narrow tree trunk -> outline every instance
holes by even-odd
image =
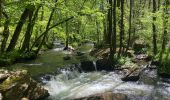
[[[131,32],[132,28],[131,25],[132,27],[132,17],[133,3],[135,1],[131,0],[130,1],[130,8],[129,21],[129,28],[128,39],[126,51],[125,53],[127,53],[128,50],[130,46],[131,40],[131,34],[132,30]]]
[[[4,28],[3,32],[2,36],[3,34],[3,38],[1,46],[1,52],[4,52],[6,48],[7,41],[10,33],[9,30],[10,19],[8,15],[4,12],[3,13],[4,17],[5,15],[6,20],[4,24]]]
[[[156,56],[157,52],[157,40],[156,27],[155,23],[156,19],[155,14],[153,17],[152,29],[153,33],[153,52]],[[156,12],[156,8],[157,10],[156,5],[156,0],[153,0],[153,11],[152,11],[154,15]]]
[[[150,9],[151,8],[151,4],[152,0],[148,0],[148,9]]]
[[[112,28],[113,28],[112,25],[113,27],[112,22],[113,21],[112,18],[113,12],[112,14],[113,10],[112,12],[113,4],[112,0],[109,0],[110,7],[108,13],[108,30],[109,34],[108,32],[109,39],[110,51],[110,59],[112,62],[114,54],[113,52],[112,39],[112,35],[113,31]]]
[[[117,0],[114,0],[113,13],[113,25],[114,23],[113,32],[112,38],[113,46],[113,54],[117,53],[116,52],[116,46],[117,48],[116,44],[117,44],[116,38],[117,40],[116,35],[116,24],[117,20],[116,15],[116,4]]]
[[[124,36],[124,0],[121,0],[121,15],[120,28],[120,44],[118,57],[119,56],[122,54],[122,49]]]
[[[100,28],[99,30],[100,26],[99,28],[99,23],[96,19],[96,26],[97,38],[97,44],[101,43],[100,42]]]
[[[158,11],[160,8],[161,4],[161,0],[158,0]]]
[[[66,39],[65,48],[63,49],[67,50],[69,45],[69,32],[68,28],[69,24],[70,23],[66,22]]]
[[[117,7],[120,7],[121,3],[121,0],[117,0]]]
[[[22,14],[20,19],[15,30],[9,45],[7,49],[8,52],[13,50],[14,49],[16,45],[20,34],[23,26],[26,21],[27,18],[29,14],[30,10],[26,8]]]
[[[2,16],[3,14],[2,15],[3,11],[3,2],[4,1],[0,0],[0,28],[2,24],[1,22],[2,20]]]
[[[49,30],[50,25],[53,15],[55,11],[55,10],[54,8],[51,12],[48,22],[46,28],[45,32],[44,32],[42,40],[38,47],[38,49],[36,51],[37,55],[40,50],[45,41],[47,35]]]
[[[168,20],[169,16],[168,18],[169,14],[168,16],[168,10],[169,8],[168,7],[170,3],[170,1],[169,0],[165,0],[164,4],[163,13],[163,25],[164,28],[163,31],[164,29],[163,34],[162,49],[163,53],[164,52],[166,48],[166,46],[168,39]]]

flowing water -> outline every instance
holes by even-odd
[[[115,72],[99,72],[79,73],[79,72],[75,70],[75,71],[62,70],[61,73],[55,76],[51,76],[51,79],[47,81],[44,78],[43,82],[45,83],[45,88],[48,89],[51,96],[47,99],[52,100],[69,100],[77,98],[85,97],[96,94],[101,93],[107,92],[107,91],[115,93],[122,93],[127,95],[130,100],[170,100],[170,84],[163,82],[159,80],[152,84],[146,84],[141,81],[135,82],[125,82],[121,81],[122,74]]]
[[[69,100],[77,98],[86,97],[88,96],[106,92],[121,93],[126,94],[130,100],[170,100],[170,80],[168,79],[162,79],[157,76],[157,71],[155,70],[144,70],[141,74],[140,80],[136,82],[124,82],[120,79],[123,77],[121,72],[108,72],[102,71],[98,72],[96,66],[95,62],[93,62],[96,70],[97,71],[85,73],[83,72],[80,73],[79,71],[75,69],[71,71],[66,69],[62,69],[59,74],[50,76],[50,78],[46,79],[42,78],[44,85],[45,83],[45,88],[49,91],[50,95],[51,96],[47,99],[50,100]],[[166,80],[166,82],[165,82],[161,80]]]
[[[170,100],[170,80],[168,79],[162,79],[157,76],[156,70],[146,70],[142,73],[139,81],[135,82],[124,82],[120,79],[123,77],[121,72],[107,72],[103,71],[97,72],[99,71],[89,72],[88,73],[82,72],[80,73],[77,69],[71,70],[66,69],[62,69],[56,74],[47,74],[41,78],[42,83],[44,83],[45,88],[49,90],[50,96],[47,100],[68,100],[77,98],[84,97],[95,94],[107,92],[107,91],[115,93],[122,93],[127,95],[130,100]],[[48,51],[43,54],[37,59],[33,61],[27,63],[23,63],[15,64],[12,68],[16,69],[15,65],[16,67],[27,69],[31,74],[31,75],[36,76],[40,74],[42,74],[54,72],[59,68],[57,67],[71,62],[65,61],[64,62],[62,57],[63,57],[68,54],[69,56],[70,52],[64,51],[63,53],[63,50],[64,46],[59,42],[57,41],[53,44],[55,44],[55,48],[52,50]],[[90,48],[86,50],[82,52],[89,52]],[[71,60],[72,63],[78,61]],[[95,69],[97,69],[95,65],[95,61],[94,63]]]

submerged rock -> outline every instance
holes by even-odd
[[[120,93],[116,93],[108,92],[106,93],[94,95],[87,97],[79,98],[73,100],[129,100],[127,95]]]
[[[71,58],[71,57],[67,55],[68,56],[63,57],[64,60],[70,60]]]
[[[43,88],[43,87],[30,77],[26,70],[16,71],[7,71],[3,70],[5,71],[0,71],[0,74],[4,76],[6,75],[6,78],[1,82],[0,87],[0,92],[2,95],[0,96],[2,96],[4,100],[21,100],[23,98],[28,98],[29,100],[33,100],[42,99],[48,96],[49,96],[49,95],[48,91]]]
[[[81,56],[85,54],[84,52],[77,51],[76,55],[79,56]]]

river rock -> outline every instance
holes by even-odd
[[[95,66],[93,62],[94,61],[81,61],[81,66],[80,66],[82,70],[86,72],[95,71],[96,69],[95,70]]]
[[[49,96],[49,95],[48,91],[43,88],[43,87],[30,77],[30,76],[27,72],[26,70],[23,70],[19,71],[5,71],[8,73],[2,73],[2,71],[0,71],[1,76],[2,74],[6,74],[7,78],[3,80],[4,81],[0,83],[0,92],[2,95],[0,96],[2,96],[4,100],[21,100],[23,98],[28,98],[30,100],[35,100],[42,99],[48,96]]]
[[[71,57],[67,55],[68,56],[63,57],[64,60],[70,60],[71,58]]]
[[[140,77],[139,74],[140,76],[140,70],[139,69],[135,69],[132,71],[128,71],[126,75],[122,78],[121,77],[122,81],[138,81]]]
[[[146,54],[139,54],[138,56],[137,54],[135,58],[138,60],[150,61],[152,58],[152,57]]]
[[[139,80],[139,76],[141,71],[138,65],[133,63],[124,63],[126,64],[121,67],[123,68],[127,68],[123,70],[124,76],[122,79],[122,81],[138,81]]]
[[[135,54],[140,54],[146,52],[147,48],[147,46],[148,46],[144,40],[136,40],[133,45],[133,49],[135,50]]]
[[[127,95],[120,93],[116,93],[109,92],[105,93],[94,95],[87,97],[79,98],[73,100],[129,100],[127,96]]]
[[[76,53],[77,56],[81,56],[85,54],[85,53],[78,51]]]
[[[140,76],[140,80],[139,81],[143,82],[143,83],[151,85],[156,85],[154,84],[158,81],[157,74],[157,70],[155,69],[148,69],[144,70],[143,72],[141,72]]]
[[[100,71],[104,70],[107,71],[113,71],[114,67],[112,67],[110,61],[107,59],[100,59],[96,61],[97,70]]]

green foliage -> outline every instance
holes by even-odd
[[[167,50],[166,52],[158,54],[156,58],[157,61],[160,61],[160,64],[158,68],[158,73],[163,74],[161,73],[165,74],[169,74],[170,76],[169,72],[170,74],[170,52]]]
[[[13,64],[14,62],[18,62],[23,61],[35,59],[37,55],[33,52],[23,52],[25,53],[18,51],[11,51],[13,52],[4,53],[0,55],[0,66],[5,66]]]
[[[117,59],[117,63],[120,65],[129,64],[127,63],[132,63],[130,58],[128,57],[124,57],[122,56]]]

